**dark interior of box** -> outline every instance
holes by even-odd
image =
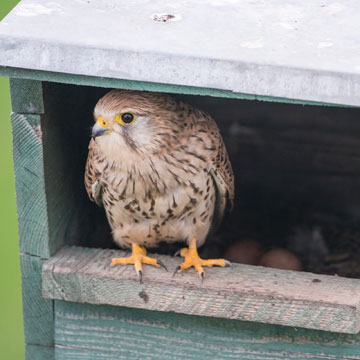
[[[352,108],[300,105],[197,96],[176,96],[210,113],[220,127],[232,164],[236,181],[236,198],[234,210],[225,216],[223,224],[218,232],[210,235],[202,252],[208,256],[215,257],[222,256],[231,245],[244,239],[251,239],[260,243],[262,253],[274,248],[288,249],[299,258],[305,271],[353,277],[360,277],[360,109]],[[91,247],[114,247],[104,211],[88,200],[83,183],[84,170],[93,119],[92,112],[97,100],[110,89],[44,83],[45,113],[42,119],[43,138],[45,151],[45,177],[49,212],[56,209],[56,217],[62,216],[62,223],[66,224],[63,235],[66,243]],[[51,236],[59,235],[58,220],[49,217]],[[156,252],[174,252],[173,247],[161,246]]]

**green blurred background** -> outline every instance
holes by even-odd
[[[21,289],[19,256],[16,211],[16,205],[11,144],[10,110],[11,112],[8,79],[0,77],[0,175],[0,277],[0,359],[24,359],[24,342],[22,318]],[[0,19],[3,19],[7,14],[20,0],[0,0]]]

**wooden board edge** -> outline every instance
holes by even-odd
[[[143,358],[156,359],[202,359],[206,358],[217,359],[289,360],[342,359],[360,359],[359,348],[359,336],[263,324],[173,313],[165,313],[105,305],[92,305],[55,300],[55,314],[57,331],[55,341],[55,351],[58,359],[74,359],[105,358],[109,359],[130,358],[132,353]]]
[[[112,273],[107,268],[107,262],[103,259],[111,257],[108,250],[84,249],[84,255],[78,247],[71,260],[71,248],[65,247],[58,257],[53,258],[44,265],[43,274],[43,297],[83,303],[112,305],[167,312],[176,312],[184,314],[251,321],[343,333],[354,334],[359,331],[359,303],[351,299],[342,303],[328,301],[317,298],[312,301],[298,294],[290,295],[279,294],[271,288],[271,284],[258,288],[247,283],[245,287],[241,285],[241,279],[249,275],[250,271],[254,280],[261,283],[265,268],[253,267],[244,275],[245,266],[233,266],[230,283],[234,283],[234,279],[238,277],[239,281],[233,288],[218,286],[210,281],[200,285],[197,278],[189,273],[174,279],[156,269],[147,269],[145,284],[139,284],[132,268],[121,267]],[[271,270],[280,282],[287,279],[283,271]],[[212,274],[220,271],[225,279],[230,273],[224,269],[212,269]],[[159,258],[167,264],[176,260],[163,256]],[[334,279],[337,291],[341,292],[338,279]],[[304,273],[299,273],[297,281],[303,281]],[[345,294],[349,297],[349,287],[344,287]],[[332,291],[331,284],[325,291]],[[291,277],[297,280],[296,274]],[[321,274],[315,277],[322,278]]]
[[[71,74],[27,69],[4,67],[0,67],[0,76],[4,76],[14,78],[63,83],[78,85],[91,86],[109,88],[116,88],[132,90],[137,90],[181,94],[207,96],[221,97],[246,100],[254,100],[285,103],[306,105],[323,106],[348,107],[357,107],[348,105],[327,103],[306,100],[274,97],[258,95],[239,93],[234,92],[230,90],[226,90],[211,88],[205,88],[190,86],[148,82],[131,80],[108,78],[83,75]]]

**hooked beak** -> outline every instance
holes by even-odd
[[[100,117],[95,124],[92,129],[92,137],[95,138],[99,136],[101,136],[108,132],[112,130],[110,126],[108,125],[106,121],[105,121]]]

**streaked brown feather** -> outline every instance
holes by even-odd
[[[101,183],[98,180],[98,176],[97,176],[94,164],[94,159],[96,151],[96,142],[92,138],[89,144],[89,149],[88,156],[85,169],[85,175],[84,179],[85,185],[86,190],[91,201],[95,201],[98,206],[103,206],[102,199]]]
[[[216,204],[214,212],[212,228],[217,229],[221,223],[223,217],[227,206],[231,210],[233,206],[235,191],[234,175],[229,157],[219,129],[216,123],[208,114],[201,112],[201,117],[199,122],[198,120],[198,128],[203,131],[205,130],[208,137],[210,138],[212,146],[208,151],[212,152],[212,155],[210,159],[210,172],[215,183],[217,192],[216,200]]]

